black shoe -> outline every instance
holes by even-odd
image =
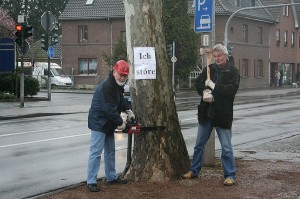
[[[112,181],[108,181],[107,183],[108,185],[119,184],[127,184],[128,180],[127,182],[127,179],[124,179],[118,178]]]
[[[98,184],[88,184],[87,187],[88,185],[88,190],[91,192],[99,192],[100,190],[100,188],[96,185]]]

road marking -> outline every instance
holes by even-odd
[[[0,137],[6,137],[10,136],[21,135],[25,134],[34,133],[46,131],[56,130],[64,128],[68,128],[71,126],[62,126],[64,127],[54,128],[46,129],[34,131],[23,132],[15,133],[0,135]]]
[[[0,148],[6,148],[16,146],[26,145],[29,144],[38,143],[52,141],[58,140],[71,138],[83,136],[89,135],[91,133],[86,133],[84,134],[80,134],[69,136],[55,138],[40,140],[36,141],[26,142],[14,144],[0,146]]]

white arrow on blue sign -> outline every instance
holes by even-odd
[[[212,32],[212,27],[213,17],[213,0],[195,0],[195,12],[194,31],[197,32]]]
[[[48,49],[48,56],[49,58],[53,58],[54,56],[54,50],[53,46],[49,46]]]

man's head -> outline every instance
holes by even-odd
[[[124,86],[124,84],[125,84],[129,74],[129,65],[126,61],[122,60],[117,61],[113,68],[113,75],[117,84],[120,86]]]
[[[222,44],[218,44],[214,46],[213,51],[213,57],[214,59],[216,64],[221,67],[225,65],[227,60],[228,60],[228,52],[227,48],[223,45]]]

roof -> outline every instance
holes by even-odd
[[[268,11],[275,17],[276,21],[280,22],[279,21],[280,17],[282,14],[283,7],[275,7],[273,8],[267,8]],[[292,12],[295,18],[295,26],[296,28],[300,26],[299,25],[298,23],[300,19],[300,4],[298,5],[296,5],[292,6]],[[287,2],[284,0],[261,0],[264,6],[280,4],[284,4]],[[300,3],[300,0],[291,0],[290,3]]]
[[[123,0],[94,0],[92,4],[88,5],[86,4],[87,0],[69,0],[64,10],[59,18],[61,20],[66,20],[87,19],[93,19],[114,18],[124,18],[125,15],[124,8]]]
[[[39,40],[34,43],[30,45],[30,48],[28,52],[25,56],[26,57],[32,57],[37,59],[46,58],[48,57],[47,52],[42,49],[41,50],[42,43],[41,45],[41,40]],[[58,37],[58,42],[57,44],[53,46],[54,50],[54,59],[60,59],[62,55],[61,42],[61,37],[62,36]]]
[[[125,14],[123,0],[94,0],[92,4],[88,5],[86,4],[87,0],[69,0],[66,6],[59,19],[62,20],[73,20],[92,19],[115,18],[124,18]],[[274,17],[270,13],[263,9],[257,9],[253,10],[242,11],[236,15],[253,19],[266,21],[270,22],[274,22]],[[234,6],[234,0],[215,0],[215,11],[217,15],[225,15],[223,14],[229,15],[241,8]],[[188,12],[190,15],[194,15],[193,0],[188,0]],[[241,0],[241,7],[250,7],[250,0]],[[256,5],[261,6],[260,0],[255,0],[257,1]]]
[[[267,11],[273,16],[275,21],[279,21],[280,16],[282,13],[282,9],[284,8],[280,7],[274,7],[272,8],[266,8]],[[283,4],[284,2],[284,0],[260,0],[263,5],[263,6],[267,6],[279,4]]]
[[[240,6],[235,6],[234,1],[236,0],[214,0],[216,1],[215,10],[216,8],[216,13],[223,15],[228,15],[233,13],[238,10],[242,8],[249,7],[251,7],[251,1],[249,0],[240,0]],[[274,22],[274,17],[268,12],[264,9],[252,9],[248,10],[244,10],[237,13],[236,16],[250,18],[256,20],[260,20],[270,22]],[[255,5],[255,7],[263,6],[260,0],[256,0]]]

